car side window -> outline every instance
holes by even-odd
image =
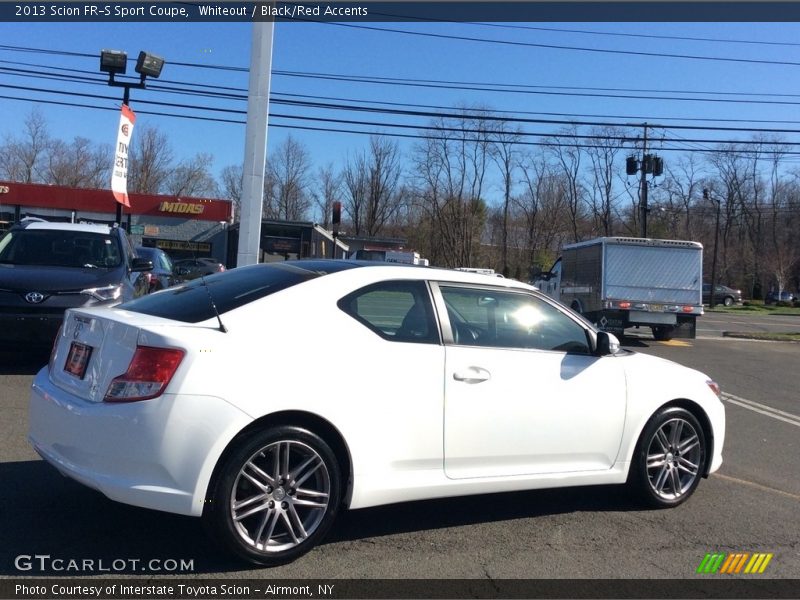
[[[339,308],[386,340],[402,342],[425,343],[438,343],[439,339],[427,286],[422,281],[390,281],[371,285],[356,291],[341,299],[338,304]]]
[[[532,295],[501,290],[491,290],[439,285],[447,309],[455,344],[460,345],[547,350],[581,354],[590,354],[586,330],[580,324],[548,303]]]

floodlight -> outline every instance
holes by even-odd
[[[101,50],[100,59],[100,71],[112,74],[125,74],[127,67],[127,55],[125,52],[116,50],[107,50]]]
[[[162,70],[164,63],[164,59],[156,55],[144,51],[140,51],[136,64],[135,71],[143,76],[148,76],[158,78]]]

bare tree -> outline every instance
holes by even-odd
[[[349,159],[341,175],[344,192],[344,211],[348,214],[353,226],[353,232],[356,236],[365,235],[366,224],[367,200],[369,189],[368,167],[365,155],[361,153]]]
[[[734,242],[740,233],[743,213],[742,208],[743,203],[748,202],[746,196],[753,193],[752,188],[754,183],[749,173],[748,159],[736,145],[726,145],[720,147],[718,152],[709,155],[709,163],[713,166],[719,181],[719,185],[713,185],[714,189],[719,190],[717,201],[720,202],[721,218],[720,228],[721,252],[717,251],[722,263],[720,272],[726,281],[734,279],[734,261],[731,255],[732,246],[741,247]]]
[[[301,220],[305,217],[310,206],[309,191],[310,156],[305,146],[290,135],[285,140],[268,160],[267,169],[267,177],[270,181],[271,195],[271,203],[278,218],[289,220]]]
[[[366,234],[370,236],[377,236],[388,222],[400,211],[402,196],[397,193],[402,170],[400,153],[396,142],[380,136],[373,136],[370,140],[370,153],[367,160],[368,176],[368,187],[365,226]]]
[[[489,130],[483,110],[463,109],[459,117],[441,118],[433,122],[431,130],[426,131],[426,138],[418,147],[415,153],[417,205],[425,212],[425,220],[430,224],[431,234],[427,251],[434,263],[450,267],[471,266],[479,255],[481,241],[487,216],[487,208],[483,195],[490,145]]]
[[[562,131],[563,137],[556,136],[550,143],[549,149],[560,168],[565,184],[565,192],[572,236],[574,242],[580,241],[579,224],[583,215],[584,189],[580,182],[582,157],[583,151],[576,137],[578,130],[575,125]]]
[[[615,127],[600,127],[592,130],[592,134],[595,141],[586,151],[591,161],[591,204],[592,214],[595,221],[595,229],[605,236],[613,236],[614,228],[613,219],[615,200],[613,191],[614,175],[614,164],[622,148],[622,131]]]
[[[46,183],[51,184],[77,188],[105,188],[109,185],[111,162],[109,158],[112,154],[112,148],[108,145],[98,146],[86,138],[76,137],[72,142],[68,144],[60,140],[53,140],[49,146],[45,162],[44,170]]]
[[[519,164],[522,178],[523,193],[515,199],[515,205],[524,222],[527,233],[526,246],[528,250],[527,262],[529,266],[551,259],[557,254],[566,236],[565,229],[569,222],[565,192],[566,185],[553,166],[548,164],[545,157],[540,155],[528,156]]]
[[[224,168],[220,175],[221,182],[220,191],[221,195],[231,201],[233,206],[234,220],[238,222],[241,209],[241,203],[243,192],[243,167],[240,165],[229,165]]]
[[[676,214],[680,214],[683,225],[683,237],[688,240],[694,239],[693,220],[691,216],[693,204],[700,197],[702,188],[701,175],[701,166],[694,153],[676,160],[674,167],[668,163],[665,187],[669,200],[668,209]]]
[[[491,135],[492,141],[489,154],[501,172],[503,188],[501,255],[502,272],[504,276],[509,276],[508,243],[510,210],[514,179],[514,174],[518,165],[517,146],[520,140],[521,131],[518,126],[513,126],[505,121],[497,121]]]
[[[128,187],[130,191],[149,194],[157,194],[162,192],[173,167],[173,153],[166,135],[155,127],[143,127],[135,130],[129,156]]]
[[[42,171],[44,159],[51,142],[48,132],[48,127],[44,116],[39,109],[34,108],[25,119],[23,139],[7,138],[3,146],[0,150],[0,177],[7,180],[28,183],[39,182],[43,180]]]
[[[314,201],[322,217],[321,221],[324,228],[329,228],[331,223],[333,203],[338,200],[342,182],[341,176],[336,174],[334,170],[333,164],[329,163],[327,166],[319,168],[317,176],[317,185],[313,193]]]
[[[178,164],[172,171],[164,184],[164,188],[167,193],[175,196],[212,197],[218,195],[218,186],[210,171],[213,163],[213,157],[206,153],[198,153],[197,155]]]

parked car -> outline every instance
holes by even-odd
[[[49,364],[36,375],[30,397],[29,439],[37,452],[61,472],[123,503],[203,518],[222,545],[248,561],[271,566],[295,559],[322,540],[340,510],[442,497],[503,492],[570,485],[625,484],[642,502],[655,507],[676,507],[692,495],[702,478],[720,468],[726,419],[718,385],[702,373],[662,359],[621,350],[615,336],[595,329],[578,315],[528,285],[513,280],[452,270],[345,261],[306,260],[245,266],[133,300],[113,309],[70,309]]]
[[[205,276],[225,271],[225,266],[214,259],[200,257],[202,258],[176,260],[174,264],[176,275],[184,281],[195,279],[201,276]]]
[[[67,308],[117,304],[145,294],[148,289],[145,273],[153,267],[149,261],[137,258],[124,231],[117,226],[47,222],[37,219],[24,219],[6,232],[0,240],[0,341],[51,345]]]
[[[176,277],[172,261],[168,254],[159,248],[138,246],[135,251],[139,257],[144,258],[151,261],[153,265],[153,270],[148,272],[149,292],[152,292],[172,286],[178,281]]]
[[[742,294],[741,290],[736,289],[720,284],[715,284],[714,289],[714,303],[726,306],[730,306],[742,303]],[[703,284],[703,304],[711,304],[711,284]]]
[[[778,301],[792,303],[797,297],[795,294],[786,290],[780,292],[773,290],[768,292],[765,298],[765,304],[776,304]]]

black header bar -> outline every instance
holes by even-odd
[[[354,2],[159,2],[88,2],[67,0],[60,2],[0,2],[0,22],[21,22],[231,22],[258,21],[299,22],[315,21],[322,22],[542,22],[779,22],[800,21],[800,1],[738,1],[734,0],[678,1],[671,0],[591,1],[580,0],[572,1],[525,0],[519,1],[434,1],[388,2],[376,1]]]

